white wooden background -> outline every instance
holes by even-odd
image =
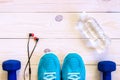
[[[22,63],[22,67],[20,71],[18,71],[18,80],[23,80],[23,70],[27,60],[27,54],[26,50],[27,38],[29,32],[33,32],[34,34],[40,38],[39,42],[36,49],[31,61],[32,65],[32,80],[37,80],[37,69],[40,58],[44,53],[44,49],[48,48],[55,52],[56,54],[59,58],[62,64],[64,58],[67,53],[72,51],[73,52],[78,52],[82,57],[85,63],[87,73],[86,80],[100,80],[100,73],[97,69],[97,62],[98,62],[102,60],[111,60],[116,62],[117,64],[117,69],[116,71],[112,73],[112,76],[113,80],[119,80],[120,78],[120,50],[119,52],[120,38],[120,0],[0,0],[0,80],[7,80],[7,72],[3,71],[1,65],[2,67],[2,62],[9,59],[16,59],[21,61]],[[86,47],[84,43],[85,39],[81,39],[81,36],[79,32],[75,27],[79,18],[79,16],[82,11],[86,11],[90,16],[94,17],[98,21],[105,32],[105,34],[109,36],[110,37],[112,42],[111,43],[110,47],[107,52],[101,55],[99,55],[92,50]],[[55,16],[59,15],[63,16],[63,20],[60,22],[55,21]],[[32,47],[34,42],[33,41],[31,45]],[[27,72],[26,77],[28,77],[28,73]]]

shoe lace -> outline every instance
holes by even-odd
[[[68,80],[80,80],[80,73],[68,73]]]
[[[44,76],[43,80],[55,80],[56,78],[56,72],[46,72],[45,74],[44,72]]]

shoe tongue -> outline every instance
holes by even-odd
[[[71,70],[75,72],[78,71],[79,66],[79,62],[76,58],[72,58],[72,60],[71,58],[69,62]]]
[[[51,59],[47,59],[46,64],[45,62],[44,66],[47,66],[45,67],[47,72],[54,72],[54,71],[56,67],[54,60],[50,58]]]

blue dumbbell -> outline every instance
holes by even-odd
[[[16,73],[16,71],[20,69],[21,67],[21,62],[17,60],[6,60],[8,61],[4,61],[2,65],[3,70],[8,71],[8,80],[17,80]]]
[[[102,72],[103,72],[103,80],[111,80],[111,72],[116,70],[116,63],[111,61],[102,61],[98,63],[98,70]]]

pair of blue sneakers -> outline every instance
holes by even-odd
[[[57,57],[54,53],[50,52],[49,53],[44,55],[41,59],[39,63],[38,70],[38,80],[62,80],[60,79],[65,80],[85,80],[86,73],[84,63],[81,57],[76,53],[70,53],[65,57],[62,68],[62,70],[61,72],[60,63]]]

